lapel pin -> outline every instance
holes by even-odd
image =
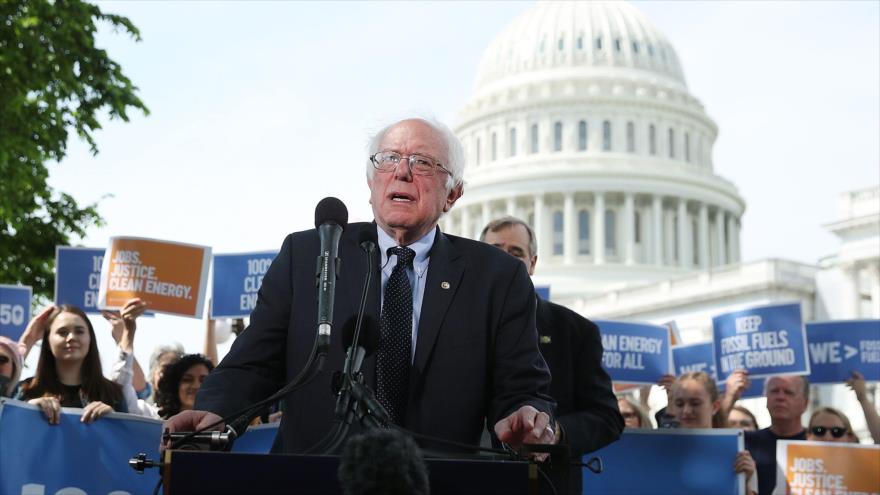
[[[444,289],[449,289],[450,287],[450,286],[449,282],[445,281],[444,281],[442,282],[441,283],[441,288]]]
[[[551,336],[547,335],[541,335],[539,340],[541,344],[550,344],[551,342]]]

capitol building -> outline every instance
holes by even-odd
[[[477,71],[474,92],[459,114],[454,130],[463,142],[468,165],[465,194],[442,221],[446,232],[476,239],[488,221],[509,214],[528,221],[536,231],[539,259],[534,283],[550,288],[551,299],[591,318],[667,323],[674,320],[685,343],[711,340],[712,316],[753,306],[800,301],[805,321],[880,317],[880,186],[841,193],[837,221],[824,226],[840,239],[840,250],[812,264],[782,259],[741,260],[740,235],[746,203],[732,180],[715,173],[711,154],[719,129],[697,96],[689,92],[679,56],[664,35],[633,5],[623,2],[547,2],[539,2],[514,20],[487,46]],[[843,387],[819,387],[813,403],[843,404],[852,394]],[[855,427],[865,429],[860,410],[848,410]],[[767,425],[770,419],[762,408],[751,407]]]

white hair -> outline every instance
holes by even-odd
[[[447,162],[440,164],[452,173],[447,178],[446,188],[449,192],[455,187],[462,185],[465,166],[465,159],[463,147],[457,136],[444,124],[432,118],[419,117],[405,120],[418,120],[429,126],[442,137],[447,146]],[[369,157],[378,152],[381,141],[389,130],[404,120],[401,120],[385,126],[370,138],[368,145],[368,157],[366,161],[366,175],[368,180],[372,180],[375,169]]]

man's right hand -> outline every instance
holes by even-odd
[[[212,424],[222,420],[222,417],[208,411],[190,410],[185,410],[166,420],[163,427],[172,433],[177,432],[188,432],[197,431]],[[221,431],[225,429],[225,424],[221,423],[208,431]],[[171,447],[162,440],[160,447],[160,455],[166,448]]]

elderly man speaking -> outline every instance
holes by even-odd
[[[362,369],[368,383],[395,423],[411,431],[458,442],[478,444],[484,424],[494,425],[496,437],[510,445],[553,442],[553,402],[547,394],[551,375],[538,349],[533,288],[523,263],[490,245],[441,233],[437,225],[442,214],[449,211],[463,192],[464,159],[461,144],[445,125],[420,119],[409,119],[387,126],[372,139],[366,176],[375,223],[354,223],[345,229],[338,248],[343,263],[337,283],[334,321],[343,322],[355,316],[366,269],[373,269],[375,283],[368,300],[366,320],[379,322],[376,355],[366,358]],[[265,277],[249,325],[198,392],[195,410],[183,412],[167,421],[171,431],[188,431],[210,424],[277,391],[304,367],[314,341],[316,316],[315,260],[320,248],[316,229],[289,234]],[[324,372],[286,398],[279,435],[281,452],[299,453],[318,443],[331,427],[335,402],[330,392],[332,371],[342,369],[342,346],[332,345]],[[378,241],[379,250],[369,268],[359,245],[366,232]]]

